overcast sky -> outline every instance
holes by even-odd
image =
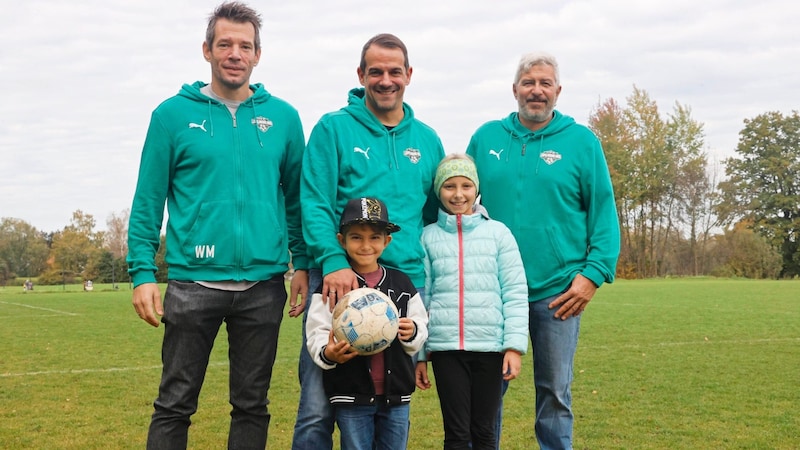
[[[768,111],[792,112],[800,107],[800,6],[794,1],[655,0],[650,1],[416,0],[397,2],[270,0],[250,3],[262,13],[262,58],[250,81],[264,83],[271,93],[292,103],[299,110],[307,136],[321,114],[344,106],[349,88],[357,86],[356,70],[362,44],[377,32],[393,32],[407,43],[413,75],[405,97],[417,116],[439,132],[447,152],[463,152],[473,131],[485,121],[505,116],[517,107],[510,88],[516,64],[521,54],[536,50],[547,50],[559,59],[563,88],[557,109],[584,124],[597,104],[611,97],[623,105],[635,86],[648,92],[665,118],[677,103],[691,107],[693,118],[704,124],[707,152],[712,162],[733,155],[744,120]],[[0,111],[0,217],[17,217],[44,231],[56,231],[68,224],[75,209],[93,215],[102,230],[109,215],[130,207],[136,181],[141,147],[151,111],[184,83],[210,79],[210,68],[200,52],[208,15],[220,1],[200,0],[24,0],[4,5],[0,23],[0,85],[6,90]]]

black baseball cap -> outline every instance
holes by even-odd
[[[390,222],[388,216],[388,211],[385,204],[380,199],[369,197],[362,197],[355,199],[349,200],[345,207],[340,220],[340,233],[343,227],[354,224],[368,224],[377,225],[386,229],[389,234],[400,230],[400,227]]]

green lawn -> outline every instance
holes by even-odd
[[[574,371],[575,449],[800,449],[800,281],[757,281],[702,279],[623,281],[602,287],[585,313]],[[24,294],[21,287],[0,288],[0,449],[110,449],[143,448],[160,374],[160,344],[163,328],[153,329],[138,318],[131,307],[129,286],[123,283],[117,291],[98,284],[93,292],[83,292],[80,286],[36,286],[34,291]],[[270,395],[272,419],[268,445],[274,449],[289,449],[299,390],[296,371],[300,339],[300,320],[285,317]],[[224,449],[228,422],[226,348],[224,329],[216,346],[190,434],[190,448]],[[522,377],[513,382],[507,395],[502,443],[505,449],[537,448],[533,434],[533,393],[530,357],[524,357]],[[435,390],[417,393],[412,403],[410,449],[441,449],[441,423]]]

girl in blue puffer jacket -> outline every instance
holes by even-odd
[[[522,356],[528,348],[528,305],[526,277],[517,244],[509,229],[502,223],[490,219],[483,208],[475,205],[479,184],[475,164],[468,155],[452,154],[443,159],[438,166],[434,182],[441,204],[437,223],[428,225],[423,231],[422,241],[425,252],[426,293],[424,302],[429,315],[429,336],[416,368],[417,387],[424,390],[431,386],[427,369],[427,360],[432,362],[442,412],[445,435],[444,449],[468,448],[477,449],[496,449],[495,422],[500,401],[503,380],[512,380],[519,374]]]

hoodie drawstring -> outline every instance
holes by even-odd
[[[541,156],[543,148],[543,144],[544,136],[545,135],[541,134],[537,137],[539,137],[539,151],[537,155],[537,160],[535,172],[538,176],[538,171],[540,164],[542,160]]]
[[[253,114],[253,123],[257,125],[255,104],[253,100],[253,96],[252,95],[249,99],[251,103]],[[253,128],[254,128],[260,147],[263,148],[264,146],[260,135],[258,126],[254,126]]]
[[[392,156],[395,170],[399,170],[399,164],[397,156],[396,139],[396,134],[393,132],[389,132],[391,141]]]
[[[214,136],[214,127],[213,123],[212,106],[212,102],[210,98],[208,101],[208,113],[210,129],[210,134],[213,139]]]

